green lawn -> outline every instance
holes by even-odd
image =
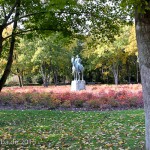
[[[110,149],[119,150],[126,149],[137,150],[144,149],[144,136],[145,132],[144,121],[144,114],[143,110],[135,110],[100,112],[84,112],[62,111],[34,110],[30,110],[22,111],[18,110],[12,111],[4,110],[6,111],[0,111],[0,149],[4,148],[5,149],[29,149],[33,150],[42,149],[48,149],[55,150],[59,149],[82,150],[99,150]]]

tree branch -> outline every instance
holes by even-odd
[[[7,26],[7,22],[12,14],[14,10],[18,3],[18,0],[16,0],[15,4],[13,5],[9,13],[6,17],[2,25],[2,26],[6,27],[4,26]]]
[[[63,31],[61,30],[52,29],[46,28],[32,28],[34,29],[25,30],[18,32],[14,33],[14,36],[20,35],[28,32],[37,31],[41,31],[39,30],[44,31]],[[3,37],[3,41],[4,41],[12,36],[13,35],[10,35],[4,38]]]
[[[5,19],[6,19],[6,12],[3,4],[2,6],[3,10]]]
[[[89,11],[84,12],[86,11],[79,11],[81,12],[75,11],[70,12],[72,11],[66,11],[62,10],[60,11],[44,11],[33,13],[27,14],[18,18],[17,21],[22,20],[20,19],[26,18],[32,16],[38,15],[39,14],[50,13],[59,14],[59,15],[64,13],[65,14],[72,14],[70,15],[77,14],[88,14],[89,13],[91,15]],[[13,23],[15,20],[10,21],[8,24],[7,22],[7,26]]]

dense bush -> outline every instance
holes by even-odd
[[[137,84],[137,88],[135,85],[130,86],[124,85],[125,86],[120,86],[116,87],[117,91],[113,86],[99,86],[91,87],[93,86],[88,86],[87,90],[75,92],[71,92],[69,88],[69,86],[62,86],[45,88],[39,87],[30,87],[18,88],[14,87],[12,88],[8,88],[8,87],[0,93],[0,102],[1,106],[13,106],[17,107],[18,106],[22,106],[25,108],[34,108],[36,107],[48,109],[65,108],[65,109],[70,108],[77,108],[96,109],[102,110],[105,109],[116,109],[116,108],[120,109],[134,108],[132,107],[136,108],[143,107],[143,102],[142,97],[141,86]]]

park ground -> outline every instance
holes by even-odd
[[[17,87],[5,87],[0,94],[0,102],[2,107],[0,111],[0,149],[48,149],[52,150],[59,149],[77,150],[82,149],[88,150],[92,149],[97,150],[101,149],[103,150],[112,149],[140,150],[144,149],[145,139],[144,111],[143,110],[141,84],[135,85],[97,85],[87,86],[86,90],[77,92],[70,92],[70,86],[50,86],[49,88],[37,87],[25,87],[21,88]],[[119,110],[121,109],[129,109],[127,110]],[[85,111],[79,111],[81,110],[87,110]]]
[[[92,149],[96,150],[103,149],[116,149],[137,150],[144,149],[144,135],[145,131],[144,122],[144,113],[142,109],[136,110],[112,111],[97,112],[91,111],[86,112],[84,111],[59,111],[37,110],[24,110],[26,111],[15,110],[5,111],[7,110],[0,111],[0,118],[1,116],[0,125],[0,137],[1,141],[0,145],[1,149],[52,149],[50,150],[59,149],[69,149],[73,150],[86,149]]]

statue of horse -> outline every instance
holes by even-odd
[[[80,62],[82,61],[77,61],[81,59],[78,58],[78,54],[76,59],[75,60],[73,56],[71,60],[72,64],[72,73],[74,76],[74,80],[80,80],[80,73],[82,75],[82,79],[83,81],[83,76],[84,68],[82,64]]]

